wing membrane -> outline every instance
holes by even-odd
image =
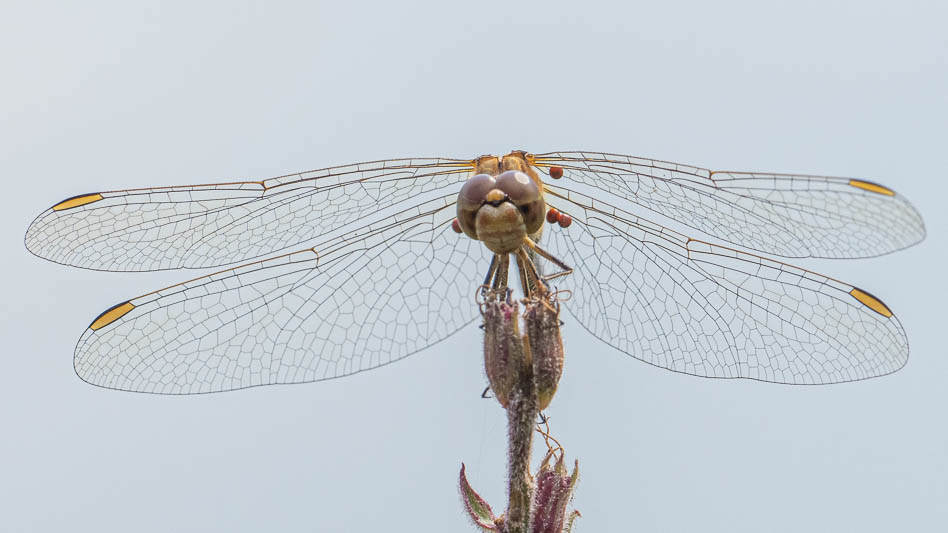
[[[363,163],[311,171],[260,181],[113,191],[85,195],[64,201],[41,214],[29,227],[25,240],[27,248],[37,256],[62,264],[98,270],[133,271],[214,267],[253,259],[318,238],[371,215],[381,218],[395,210],[422,203],[437,193],[465,180],[471,167],[471,161],[444,159],[401,159]]]
[[[450,231],[454,198],[449,195],[404,211],[386,223],[369,225],[311,249],[237,267],[144,295],[103,314],[82,336],[76,348],[74,364],[79,377],[90,383],[114,389],[167,394],[188,394],[230,390],[267,384],[308,382],[340,377],[393,362],[447,337],[477,316],[473,293],[478,276],[486,266],[487,251],[480,243]]]
[[[576,269],[560,283],[573,291],[567,309],[588,331],[610,345],[648,363],[682,373],[715,378],[744,378],[790,384],[819,384],[852,381],[891,373],[906,364],[909,344],[900,323],[878,299],[848,284],[776,261],[689,238],[603,202],[589,199],[566,188],[552,187],[551,204],[572,215],[576,224],[567,230],[558,229],[548,232],[547,248]]]
[[[751,250],[788,257],[853,258],[877,256],[910,246],[925,238],[925,229],[920,215],[907,200],[890,189],[861,179],[799,175],[729,172],[714,172],[702,168],[629,156],[589,152],[556,152],[535,155],[535,165],[543,167],[560,166],[565,169],[563,183],[577,192],[600,196],[597,191],[609,192],[620,208],[634,212],[639,208],[645,208],[712,236]]]
[[[260,181],[94,193],[65,200],[40,215],[26,233],[29,251],[53,261],[91,269],[131,271],[218,266],[259,257],[307,241],[321,241],[315,247],[219,272],[126,301],[99,316],[82,335],[75,352],[75,369],[82,379],[102,387],[167,394],[215,392],[268,384],[309,382],[343,376],[393,362],[442,339],[477,317],[471,296],[490,255],[482,244],[450,231],[456,188],[470,174],[472,160],[405,159],[356,164]],[[888,307],[866,291],[796,267],[685,236],[632,214],[644,208],[743,247],[791,257],[863,257],[887,253],[915,243],[926,233],[919,214],[905,199],[885,187],[863,180],[809,176],[715,172],[677,164],[602,153],[566,152],[532,156],[537,167],[563,166],[564,180],[547,184],[550,205],[572,215],[577,225],[549,232],[547,248],[576,269],[562,283],[573,290],[573,301],[566,307],[584,327],[605,342],[650,364],[693,375],[802,384],[850,381],[891,373],[905,364],[909,349],[903,329]]]

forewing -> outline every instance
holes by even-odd
[[[682,373],[715,378],[744,378],[790,384],[825,384],[863,379],[895,372],[907,362],[908,342],[900,323],[880,300],[850,285],[796,267],[732,249],[691,239],[603,202],[590,200],[560,187],[549,198],[550,204],[572,215],[575,223],[567,229],[554,228],[543,236],[549,250],[576,270],[558,285],[571,291],[572,297],[564,306],[592,334],[614,347],[648,363]]]
[[[29,227],[24,243],[33,254],[58,263],[96,270],[133,271],[213,267],[245,261],[322,237],[347,225],[373,216],[379,219],[453,189],[466,179],[472,166],[470,161],[443,159],[397,159],[334,167],[259,181],[113,191],[94,193],[68,199],[43,212]]]
[[[925,238],[925,229],[921,216],[907,200],[890,189],[862,179],[799,175],[710,171],[702,168],[629,156],[589,152],[557,152],[534,155],[538,167],[560,166],[564,168],[563,185],[588,196],[602,197],[601,192],[610,193],[609,201],[627,211],[639,213],[644,208],[717,238],[747,249],[787,257],[854,258],[877,256],[910,246]]]
[[[487,251],[480,243],[453,232],[449,224],[454,215],[453,197],[447,196],[403,212],[383,224],[373,224],[310,249],[237,267],[151,293],[117,306],[96,319],[80,338],[73,363],[80,378],[98,386],[131,391],[170,394],[215,392],[269,384],[310,382],[348,375],[393,362],[441,340],[477,317],[474,295],[478,276],[488,269]]]

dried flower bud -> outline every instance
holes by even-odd
[[[553,454],[552,451],[544,460],[536,477],[536,488],[534,496],[531,525],[530,529],[531,533],[562,533],[571,529],[573,521],[579,515],[579,511],[573,511],[567,518],[567,507],[572,497],[578,478],[578,462],[576,462],[572,474],[568,473],[563,463],[562,453],[552,469],[549,465],[549,461]]]
[[[523,362],[523,344],[518,325],[518,304],[498,297],[491,297],[484,304],[482,310],[485,334],[485,367],[489,383],[495,396],[502,406],[506,408],[520,375]]]
[[[536,387],[539,410],[544,410],[550,403],[555,393],[563,370],[564,356],[558,313],[558,307],[555,301],[532,299],[525,304],[526,309],[524,315],[525,334],[529,347],[532,359],[534,383]]]

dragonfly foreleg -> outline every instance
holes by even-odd
[[[519,278],[521,282],[521,286],[524,295],[529,295],[534,288],[531,284],[531,280],[528,278],[528,274],[525,266],[525,262],[521,260],[520,255],[520,250],[518,250],[516,260],[517,265],[519,274]]]
[[[551,262],[560,269],[560,271],[541,277],[545,281],[549,281],[556,278],[571,274],[573,269],[547,251],[542,248],[528,237],[524,237],[524,244],[532,251]]]
[[[535,265],[524,248],[521,248],[516,251],[516,258],[521,274],[525,297],[540,296],[541,298],[548,293],[548,287],[540,275]]]

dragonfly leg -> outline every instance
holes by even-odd
[[[516,251],[516,259],[523,277],[524,293],[526,297],[537,296],[542,296],[548,293],[548,287],[538,272],[536,266],[524,248],[521,248]]]
[[[485,292],[499,293],[507,291],[508,287],[509,263],[510,261],[509,254],[504,253],[502,254],[495,254],[494,259],[492,260],[490,268],[484,284]]]
[[[497,268],[498,258],[498,254],[495,253],[492,258],[487,275],[486,276],[482,285],[485,286],[490,286],[495,273]]]
[[[521,286],[524,295],[530,295],[532,287],[526,270],[525,265],[520,256],[520,250],[517,251],[516,261],[518,269],[519,274],[519,278],[521,282]]]
[[[501,254],[495,253],[492,259],[483,283],[478,290],[480,297],[485,299],[492,295],[500,294],[508,291],[507,283],[508,283],[509,258],[508,254]]]
[[[561,270],[558,272],[542,277],[543,281],[548,281],[560,277],[571,274],[573,269],[534,242],[529,237],[525,237],[524,244],[532,251],[551,262]]]

